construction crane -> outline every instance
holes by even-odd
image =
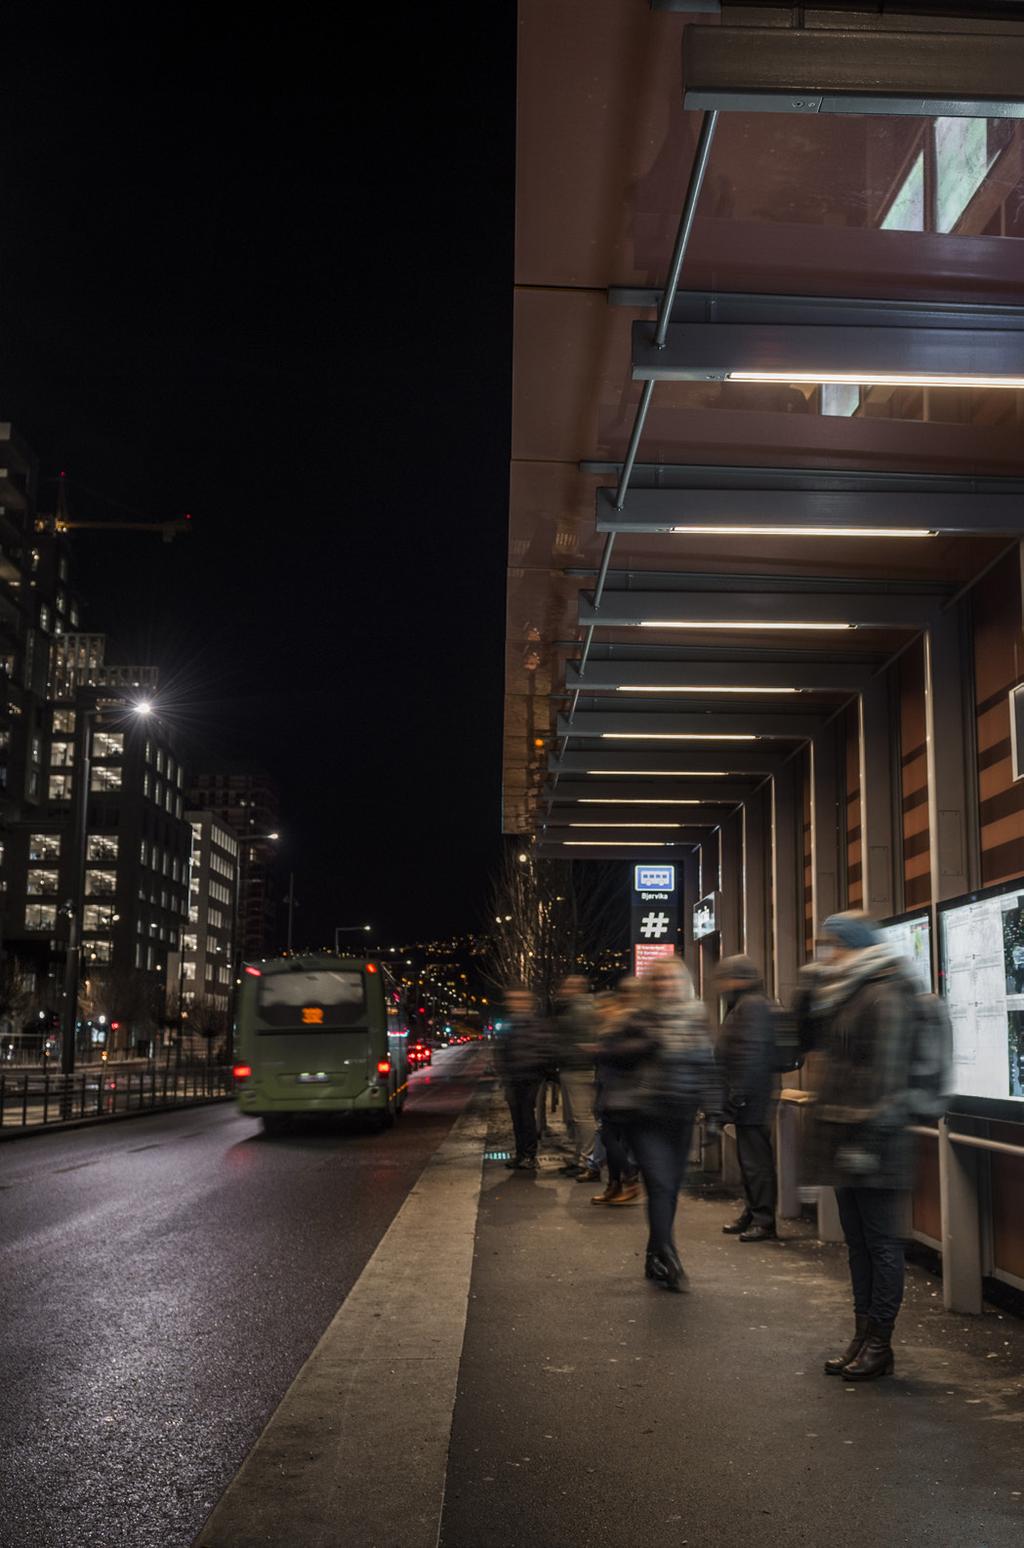
[[[79,520],[71,518],[68,512],[65,475],[62,471],[58,480],[58,494],[55,514],[51,517],[39,517],[35,524],[37,530],[61,533],[76,531],[138,531],[159,533],[165,543],[171,543],[176,536],[191,532],[191,515],[187,513],[180,517],[161,522],[120,520]]]

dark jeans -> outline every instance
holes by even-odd
[[[902,1303],[904,1280],[904,1244],[901,1234],[903,1218],[904,1195],[900,1190],[860,1187],[840,1187],[835,1190],[842,1227],[848,1250],[855,1312],[889,1328],[895,1321]]]
[[[638,1121],[629,1125],[630,1145],[639,1165],[646,1189],[649,1228],[648,1251],[660,1255],[674,1248],[673,1227],[679,1192],[685,1179],[695,1117],[695,1110],[684,1110],[669,1118]]]
[[[541,1084],[539,1079],[509,1081],[505,1085],[505,1096],[509,1107],[515,1138],[515,1154],[517,1159],[528,1157],[536,1159],[538,1140],[537,1107],[538,1095]]]
[[[624,1123],[605,1117],[601,1121],[600,1133],[605,1147],[607,1160],[609,1183],[613,1184],[625,1181],[635,1181],[637,1168],[629,1147],[629,1131]]]
[[[735,1127],[738,1160],[742,1175],[748,1210],[752,1223],[768,1227],[774,1226],[776,1182],[771,1130],[767,1125],[745,1124],[737,1123]]]

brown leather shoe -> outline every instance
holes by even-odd
[[[607,1202],[617,1205],[627,1205],[637,1203],[641,1195],[641,1189],[637,1183],[623,1184],[616,1196]]]
[[[591,1203],[595,1205],[611,1204],[618,1201],[619,1196],[622,1191],[622,1183],[609,1183],[601,1194],[595,1195],[591,1198]]]

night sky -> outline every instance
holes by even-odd
[[[263,17],[247,7],[12,6],[5,11],[0,298],[0,410],[37,452],[43,479],[66,469],[72,517],[162,519],[192,512],[193,534],[168,546],[145,534],[79,535],[72,552],[85,627],[110,634],[109,660],[159,663],[167,715],[187,735],[197,767],[217,759],[267,767],[282,783],[283,872],[296,871],[296,944],[323,944],[335,924],[370,920],[385,943],[473,927],[482,920],[487,877],[498,853],[511,330],[515,6],[451,5],[336,8],[326,18],[301,5]],[[40,506],[52,509],[54,485],[42,484]]]

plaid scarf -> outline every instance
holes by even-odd
[[[856,992],[867,981],[893,969],[906,970],[903,956],[886,942],[880,942],[841,959],[837,962],[821,964],[814,983],[814,1010],[826,1014],[833,1012]]]

